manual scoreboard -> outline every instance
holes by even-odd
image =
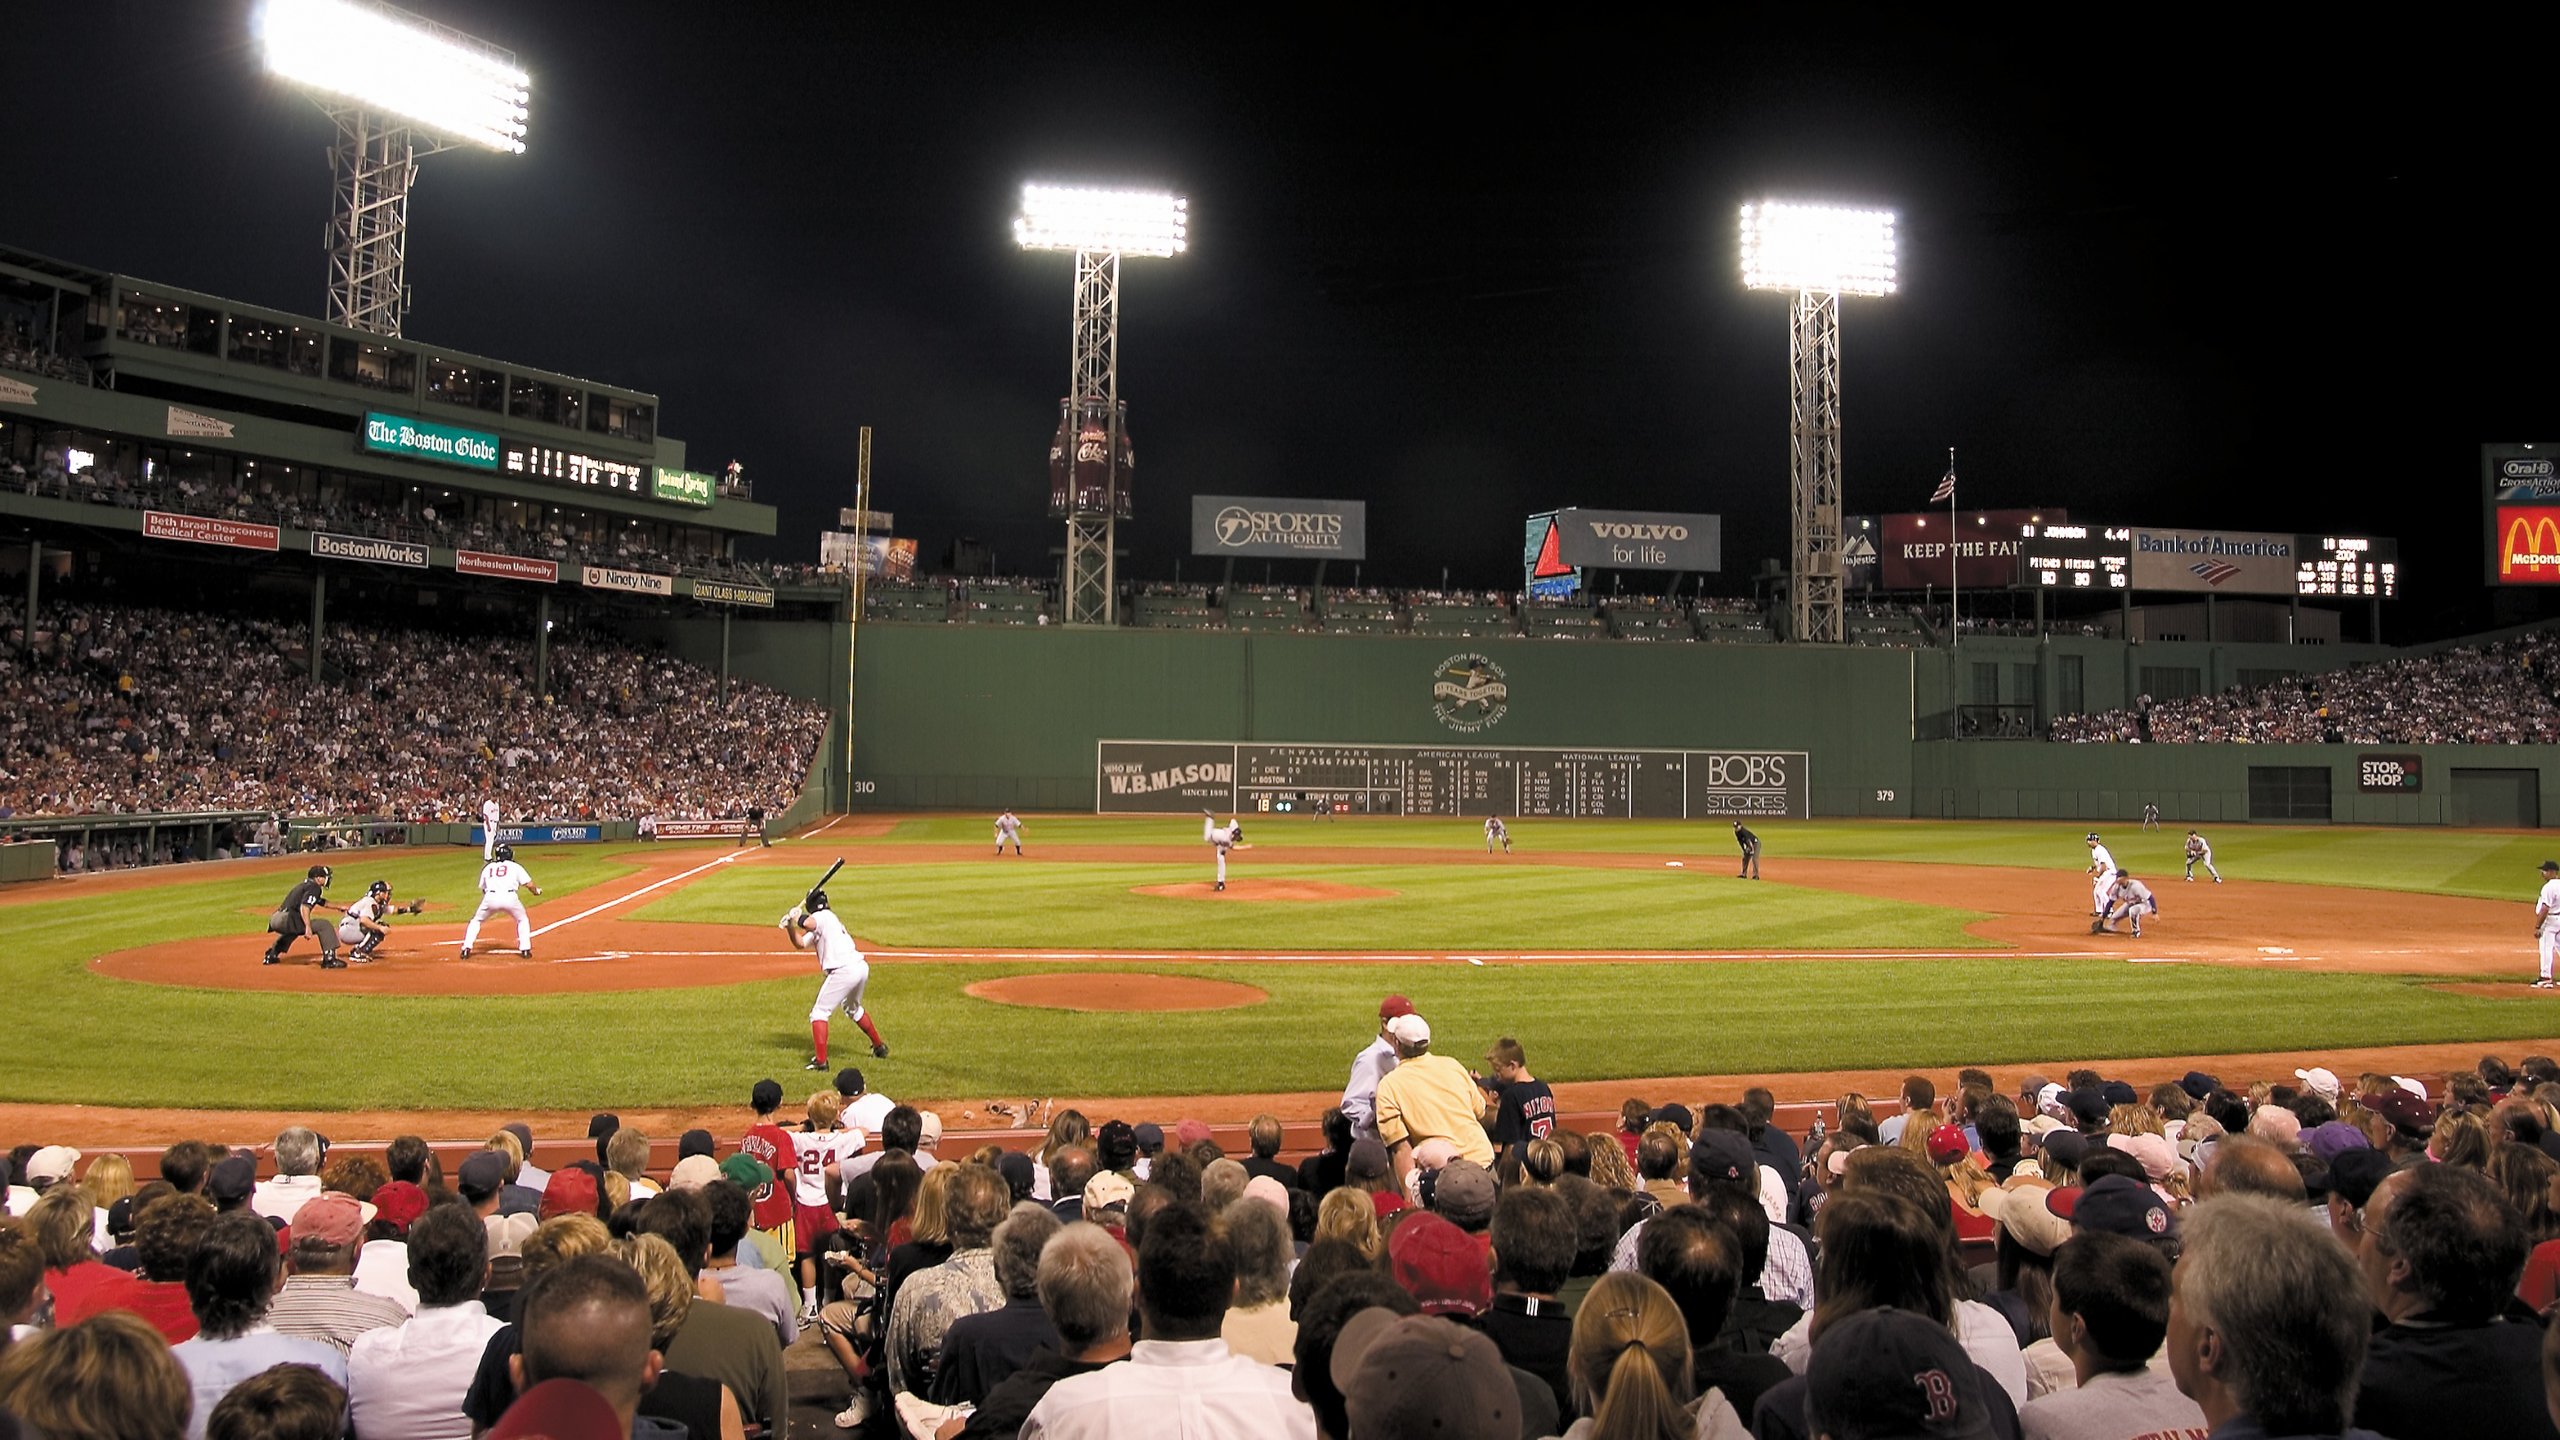
[[[2296,594],[2303,597],[2355,597],[2396,599],[2397,569],[2396,539],[2304,535],[2298,547]]]
[[[1294,744],[1103,741],[1098,746],[1097,810],[1102,813],[1165,813],[1209,809],[1245,815],[1266,814],[1595,818],[1809,818],[1809,777],[1806,752],[1754,750],[1707,751],[1330,744]]]

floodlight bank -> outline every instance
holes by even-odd
[[[1021,212],[1014,222],[1016,241],[1025,249],[1116,253],[1131,256],[1169,257],[1187,250],[1187,198],[1168,193],[1025,184]]]
[[[275,75],[409,121],[463,142],[503,152],[524,152],[530,78],[505,51],[463,43],[468,38],[391,7],[340,0],[267,0],[257,22],[267,68]]]
[[[1893,211],[1763,201],[1741,207],[1740,224],[1743,279],[1747,288],[1873,296],[1890,295],[1898,289],[1896,215]]]

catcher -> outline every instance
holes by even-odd
[[[383,922],[395,914],[417,915],[423,911],[423,897],[396,906],[392,903],[393,887],[388,881],[376,880],[370,884],[366,894],[346,907],[338,927],[338,940],[348,947],[349,958],[360,963],[370,961],[388,934]]]

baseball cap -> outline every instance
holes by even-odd
[[[1729,1131],[1710,1130],[1696,1139],[1690,1148],[1692,1182],[1701,1180],[1737,1184],[1756,1174],[1757,1163],[1745,1138]]]
[[[779,1082],[769,1077],[755,1083],[751,1090],[751,1106],[761,1112],[773,1109],[780,1105],[784,1092]]]
[[[2413,1138],[2427,1134],[2436,1115],[2434,1107],[2403,1089],[2395,1087],[2366,1098],[2364,1104],[2367,1109],[2384,1117],[2402,1134]]]
[[[2090,831],[2084,837],[2084,841],[2096,841],[2100,839],[2099,834],[2094,831]]]
[[[2105,1121],[2113,1107],[2103,1090],[2091,1088],[2069,1091],[2063,1100],[2073,1118],[2083,1124],[2097,1124]]]
[[[1399,1223],[1388,1246],[1394,1279],[1413,1295],[1424,1314],[1481,1314],[1493,1303],[1488,1249],[1485,1242],[1437,1214],[1422,1212]]]
[[[296,1212],[292,1224],[296,1240],[307,1238],[342,1247],[355,1245],[361,1237],[366,1221],[362,1205],[351,1196],[338,1192],[324,1192],[306,1201]]]
[[[1186,1117],[1178,1122],[1174,1131],[1174,1140],[1186,1148],[1212,1138],[1211,1129],[1206,1122]]]
[[[2101,1088],[2109,1107],[2139,1105],[2141,1097],[2130,1083],[2122,1080],[2109,1080]]]
[[[2044,1136],[2039,1145],[2040,1153],[2076,1170],[2086,1155],[2089,1142],[2086,1137],[2073,1130],[2057,1130]]]
[[[1434,1193],[1434,1211],[1467,1231],[1481,1231],[1489,1222],[1494,1207],[1496,1188],[1493,1173],[1474,1162],[1462,1158],[1451,1161],[1439,1171]]]
[[[1104,1170],[1095,1174],[1088,1182],[1083,1192],[1083,1208],[1088,1219],[1095,1213],[1112,1206],[1126,1206],[1134,1196],[1134,1186],[1128,1177],[1114,1170]]]
[[[1941,1165],[1954,1163],[1969,1153],[1971,1148],[1961,1127],[1951,1124],[1943,1124],[1930,1131],[1926,1139],[1927,1155],[1932,1162]]]
[[[108,1209],[108,1228],[110,1235],[118,1238],[129,1237],[133,1230],[135,1196],[128,1195],[117,1200]]]
[[[1648,1123],[1670,1123],[1687,1136],[1694,1129],[1694,1119],[1687,1107],[1675,1102],[1655,1108],[1648,1118]]]
[[[996,1168],[1016,1197],[1027,1198],[1031,1192],[1034,1175],[1034,1161],[1030,1155],[1016,1151],[1006,1151],[998,1157]]]
[[[2191,1070],[2184,1075],[2179,1082],[2180,1088],[2192,1099],[2201,1101],[2220,1087],[2217,1078],[2199,1071]]]
[[[2327,1164],[2334,1165],[2346,1152],[2370,1149],[2369,1139],[2354,1126],[2342,1120],[2331,1120],[2303,1133],[2301,1139],[2304,1149]]]
[[[81,1158],[81,1152],[68,1146],[52,1145],[37,1150],[29,1159],[26,1166],[25,1177],[30,1184],[50,1183],[68,1178]]]
[[[2324,1067],[2297,1069],[2292,1073],[2309,1089],[2334,1105],[2340,1097],[2341,1084],[2335,1073]]]
[[[1290,1207],[1289,1203],[1288,1188],[1269,1175],[1257,1175],[1249,1181],[1243,1193],[1245,1197],[1263,1201],[1279,1211],[1285,1220]]]
[[[524,1122],[518,1121],[505,1124],[499,1128],[515,1135],[527,1156],[532,1156],[533,1138],[529,1125]]]
[[[724,1177],[752,1194],[773,1182],[773,1172],[766,1164],[753,1156],[740,1152],[721,1162],[719,1168]]]
[[[1389,1154],[1381,1142],[1373,1139],[1363,1138],[1354,1142],[1346,1158],[1346,1176],[1347,1180],[1379,1179],[1392,1173]]]
[[[1390,1037],[1402,1045],[1427,1045],[1431,1037],[1429,1026],[1418,1014],[1408,1011],[1389,1020],[1385,1028]]]
[[[242,1155],[232,1155],[217,1163],[210,1172],[205,1188],[207,1196],[219,1206],[237,1204],[248,1199],[256,1187],[256,1166],[254,1160]]]
[[[2148,1185],[2118,1174],[2103,1177],[2082,1191],[2071,1217],[2073,1233],[2102,1232],[2142,1239],[2176,1234],[2177,1225],[2164,1200]]]
[[[1994,1435],[1978,1369],[1946,1326],[1912,1312],[1885,1307],[1855,1313],[1828,1327],[1807,1363],[1806,1419],[1809,1432],[1928,1438],[1932,1440],[1985,1440]]]
[[[1132,1140],[1139,1151],[1151,1154],[1161,1152],[1165,1145],[1166,1137],[1161,1126],[1153,1122],[1144,1122],[1132,1127]]]
[[[2398,1168],[2386,1154],[2369,1148],[2344,1150],[2330,1163],[2328,1176],[2331,1192],[2359,1208],[2368,1203],[2375,1188]]]
[[[413,1182],[394,1181],[385,1184],[376,1190],[372,1200],[376,1210],[375,1218],[389,1225],[395,1235],[405,1236],[412,1222],[425,1213],[428,1203],[424,1190]]]
[[[710,1130],[696,1128],[685,1131],[679,1141],[678,1151],[679,1159],[696,1156],[713,1156],[716,1150],[716,1143]]]
[[[2537,868],[2544,872],[2560,872],[2560,861],[2545,859]]]
[[[1414,1007],[1407,997],[1400,994],[1390,994],[1382,1000],[1379,1011],[1379,1016],[1382,1021],[1414,1013]]]
[[[1437,1440],[1511,1440],[1520,1433],[1519,1395],[1497,1346],[1483,1333],[1432,1315],[1400,1316],[1382,1307],[1371,1307],[1352,1316],[1338,1335],[1328,1368],[1342,1395],[1354,1434],[1431,1435]]]
[[[2163,1178],[2178,1165],[2176,1149],[2164,1136],[2145,1134],[2118,1135],[2108,1137],[2108,1144],[2113,1148],[2129,1154],[2141,1164],[2146,1175],[2155,1182]]]
[[[621,1127],[619,1116],[609,1112],[597,1112],[591,1116],[588,1131],[588,1138],[596,1139],[609,1137]]]
[[[2069,1108],[2065,1101],[2066,1092],[2063,1086],[2055,1083],[2047,1083],[2038,1088],[2035,1098],[2038,1112],[2059,1120],[2071,1119]]]
[[[706,1154],[694,1154],[679,1160],[671,1171],[667,1189],[672,1190],[697,1189],[724,1177],[719,1163]]]
[[[1104,1169],[1115,1170],[1126,1168],[1136,1153],[1135,1134],[1128,1122],[1115,1119],[1105,1122],[1095,1133],[1097,1160]]]
[[[920,1128],[919,1149],[931,1149],[937,1146],[944,1132],[943,1121],[937,1112],[928,1110],[919,1112]]]
[[[2422,1102],[2431,1099],[2423,1082],[2411,1077],[2395,1075],[2391,1077],[2394,1083],[2401,1088],[2408,1091]]]
[[[867,1092],[866,1078],[858,1067],[846,1067],[836,1072],[834,1083],[839,1095],[846,1099],[856,1098]]]
[[[2038,1255],[2049,1255],[2070,1236],[2070,1223],[2047,1207],[2048,1188],[2023,1184],[2015,1188],[1987,1188],[1979,1198],[1979,1207],[2018,1242]]]
[[[542,1381],[521,1393],[488,1433],[488,1440],[604,1440],[628,1434],[609,1403],[597,1390],[578,1380],[561,1378]]]
[[[564,1167],[552,1173],[536,1211],[539,1219],[548,1220],[564,1214],[595,1214],[599,1186],[594,1176],[582,1169]]]
[[[487,1254],[493,1259],[504,1256],[520,1256],[523,1242],[539,1227],[534,1215],[517,1213],[509,1215],[493,1215],[486,1218]]]
[[[481,1150],[464,1160],[457,1172],[457,1189],[466,1199],[481,1200],[496,1194],[504,1185],[506,1164],[505,1157],[495,1151]]]

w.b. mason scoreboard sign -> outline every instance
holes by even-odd
[[[1225,743],[1103,740],[1097,743],[1098,813],[1194,813],[1204,808],[1243,814],[1319,813],[1464,817],[1809,818],[1809,769],[1806,751],[1526,748],[1450,746]]]

